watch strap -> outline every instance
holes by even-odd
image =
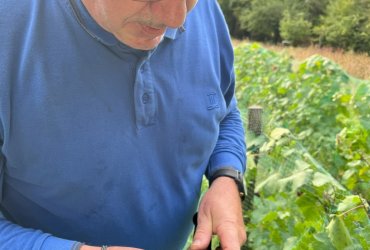
[[[231,168],[223,168],[216,170],[209,178],[209,183],[210,187],[211,185],[215,179],[222,176],[227,177],[233,178],[238,188],[239,194],[242,201],[245,199],[245,190],[243,178],[243,174],[239,171]]]

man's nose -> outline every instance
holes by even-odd
[[[163,0],[157,2],[157,5],[155,10],[153,10],[157,16],[157,19],[164,25],[171,28],[176,28],[180,27],[184,23],[187,13],[187,9],[186,0]]]

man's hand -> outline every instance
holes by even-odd
[[[245,243],[246,239],[245,226],[244,228],[241,202],[238,190],[234,180],[228,177],[218,177],[212,184],[210,188],[204,196],[200,204],[198,215],[198,225],[195,233],[193,242],[189,249],[192,250],[203,250],[207,249],[213,234],[218,236],[223,250],[240,250],[240,247]]]

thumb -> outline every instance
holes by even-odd
[[[203,214],[199,214],[197,220],[198,224],[193,238],[193,241],[189,249],[190,250],[207,249],[207,248],[210,243],[212,236],[212,220],[205,215]]]

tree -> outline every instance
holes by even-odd
[[[370,55],[370,0],[331,0],[328,7],[327,15],[322,18],[322,24],[314,30],[321,38],[323,44],[339,48],[342,48],[359,52],[366,52]]]
[[[245,29],[241,28],[240,20],[239,16],[240,17],[242,10],[249,9],[250,7],[250,0],[218,0],[218,1],[227,21],[230,32],[232,36],[237,38],[241,38],[245,37],[248,33],[249,32]]]
[[[278,0],[252,0],[251,3],[250,9],[245,9],[239,17],[241,23],[241,27],[249,31],[252,39],[264,41],[272,41],[276,43],[281,40],[280,34],[279,27],[280,22],[283,16],[284,7],[284,1]]]
[[[304,4],[303,2],[304,9],[306,9],[308,15],[307,18],[311,23],[315,26],[320,24],[320,17],[325,15],[326,13],[327,7],[329,3],[329,0],[303,0]]]
[[[282,19],[280,23],[280,29],[281,37],[285,40],[289,41],[293,46],[301,45],[305,45],[310,43],[310,39],[312,34],[312,23],[305,19],[305,14],[303,13],[292,14],[288,11],[285,11]]]

